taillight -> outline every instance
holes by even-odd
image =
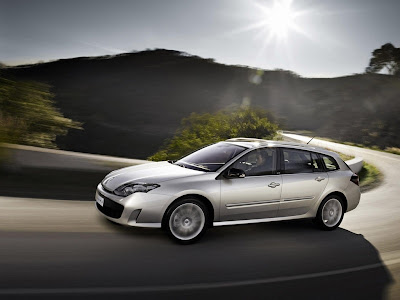
[[[359,176],[357,174],[353,174],[351,177],[350,181],[357,185],[359,185]]]

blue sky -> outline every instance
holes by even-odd
[[[0,0],[0,61],[9,65],[14,65],[81,56],[95,56],[158,48],[179,50],[227,64],[244,65],[266,69],[288,69],[306,77],[334,77],[363,72],[368,63],[372,51],[387,42],[392,42],[396,47],[400,46],[399,21],[400,1],[390,0],[375,1],[367,0],[282,0],[285,5],[290,8],[290,20],[282,25],[282,18],[274,19],[271,13],[281,0],[181,0],[106,1],[82,0],[78,1],[38,0],[25,1],[17,0]],[[286,26],[284,32],[279,29],[277,34],[276,26]]]

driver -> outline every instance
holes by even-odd
[[[272,158],[269,154],[268,156],[268,151],[262,151],[260,149],[256,150],[256,162],[255,166],[251,169],[250,173],[253,175],[259,175],[267,173],[272,171]]]

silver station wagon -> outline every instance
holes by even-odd
[[[98,186],[95,198],[97,208],[105,217],[114,222],[131,226],[164,228],[172,238],[181,243],[190,243],[200,238],[210,226],[252,223],[307,218],[311,218],[322,230],[332,230],[338,227],[345,213],[357,207],[360,199],[359,179],[336,153],[320,148],[302,144],[246,138],[236,138],[210,145],[176,161],[157,162],[124,168],[109,173]]]

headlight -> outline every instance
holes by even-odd
[[[156,184],[138,183],[129,183],[124,185],[123,185],[114,190],[114,194],[125,197],[130,195],[136,192],[141,192],[146,193],[160,186],[161,185]]]

